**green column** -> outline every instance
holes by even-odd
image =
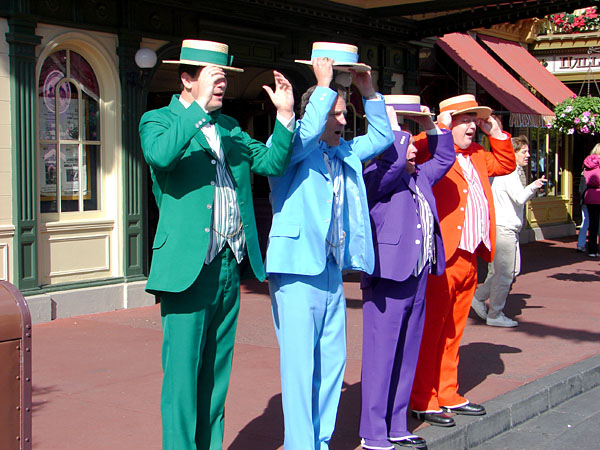
[[[119,66],[122,100],[122,130],[123,166],[124,241],[124,275],[127,280],[144,279],[147,262],[147,246],[145,242],[145,221],[146,211],[143,211],[143,203],[146,181],[146,168],[141,149],[138,130],[138,126],[144,103],[142,99],[145,94],[141,77],[140,71],[135,64],[134,56],[139,47],[141,37],[132,35],[120,34],[117,52],[119,59]]]
[[[10,99],[12,129],[13,219],[15,234],[13,256],[14,283],[22,291],[38,289],[37,252],[37,205],[36,136],[36,66],[35,47],[41,42],[41,38],[35,35],[36,23],[27,17],[21,15],[8,18],[9,31],[6,35],[6,40],[9,45]]]

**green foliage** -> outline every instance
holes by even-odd
[[[583,97],[573,96],[556,105],[554,112],[556,117],[553,123],[547,126],[568,134],[572,134],[576,132],[594,135],[600,132],[600,97]]]

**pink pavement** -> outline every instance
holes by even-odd
[[[141,308],[61,319],[33,326],[33,448],[37,450],[111,450],[132,449],[157,450],[161,448],[161,430],[159,405],[162,373],[160,364],[161,330],[159,306]],[[514,329],[488,327],[472,313],[461,345],[459,377],[460,389],[472,402],[481,403],[586,358],[600,353],[600,261],[575,251],[575,238],[532,242],[522,247],[523,270],[512,290],[504,313],[520,322]],[[267,285],[252,281],[243,285],[231,384],[226,405],[224,449],[233,450],[276,450],[282,448],[283,430],[277,342],[273,329]],[[357,275],[351,274],[345,284],[348,307],[348,362],[335,433],[331,443],[331,450],[351,450],[360,448],[358,429],[360,401],[360,371],[362,327],[360,290]]]

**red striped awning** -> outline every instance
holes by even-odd
[[[483,35],[478,35],[481,40],[516,72],[539,92],[544,97],[554,105],[564,100],[573,96],[574,92],[540,64],[538,60],[525,49],[521,44],[494,37]]]
[[[517,127],[543,127],[554,119],[554,113],[538,99],[522,84],[509,73],[482,47],[469,34],[457,33],[451,33],[438,38],[437,43],[447,54],[481,86],[510,112],[510,125]]]

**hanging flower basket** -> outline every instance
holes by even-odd
[[[567,134],[573,134],[576,132],[584,134],[592,134],[590,135],[600,134],[600,97],[591,97],[585,96],[579,97],[574,94],[573,98],[569,98],[558,104],[554,107],[555,118],[553,123],[549,124],[547,128],[552,128]]]

